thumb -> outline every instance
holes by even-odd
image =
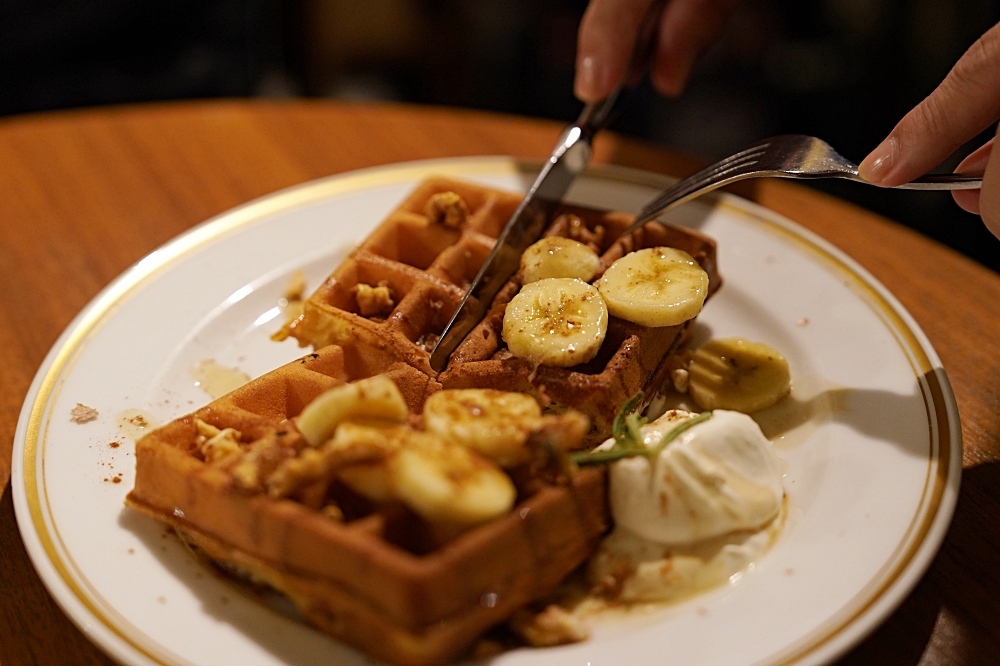
[[[984,172],[992,153],[994,139],[991,140],[967,156],[955,169],[955,173],[963,173]],[[952,190],[952,195],[958,205],[967,212],[980,215],[980,190]]]
[[[888,187],[905,183],[933,168],[964,143],[978,134],[1000,117],[1000,23],[985,33],[959,60],[939,86],[899,122],[889,135],[858,167],[861,177],[875,184]]]
[[[979,212],[984,223],[994,236],[1000,239],[1000,149],[994,154],[989,155],[985,170],[979,200]]]

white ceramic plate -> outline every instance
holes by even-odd
[[[209,359],[255,376],[303,354],[292,342],[274,343],[267,338],[283,321],[277,304],[293,271],[302,267],[312,288],[425,176],[437,173],[522,192],[536,169],[501,157],[402,164],[343,175],[292,188],[230,211],[182,235],[136,264],[94,299],[55,344],[31,385],[15,435],[13,490],[19,526],[31,558],[55,599],[87,636],[116,658],[128,664],[259,664],[368,663],[360,654],[275,610],[193,558],[155,522],[123,509],[123,498],[133,484],[135,427],[122,421],[142,413],[153,426],[190,412],[210,399],[192,378],[191,367]],[[699,336],[737,335],[766,342],[785,353],[793,369],[795,406],[825,408],[777,441],[787,467],[788,522],[772,550],[739,580],[687,601],[646,614],[595,621],[591,641],[558,649],[514,651],[495,658],[496,664],[617,664],[626,653],[630,664],[701,664],[813,664],[829,661],[863,638],[903,599],[927,567],[945,534],[957,496],[961,465],[960,432],[956,405],[938,357],[912,319],[888,292],[852,260],[802,228],[746,201],[724,195],[681,207],[669,219],[699,228],[717,239],[724,287],[699,318]],[[634,211],[670,182],[662,176],[615,168],[596,168],[579,179],[568,197],[576,203]],[[70,411],[78,402],[99,410],[95,422],[71,423]],[[793,420],[810,410],[791,410]]]

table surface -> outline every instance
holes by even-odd
[[[425,158],[502,154],[539,159],[547,156],[562,126],[553,122],[459,110],[392,105],[377,106],[316,102],[261,102],[227,101],[163,104],[33,115],[0,121],[0,366],[5,370],[0,395],[0,664],[112,664],[58,609],[34,571],[17,531],[8,481],[15,425],[31,380],[51,345],[77,312],[107,283],[149,252],[195,224],[246,201],[301,182],[354,169]],[[964,474],[955,517],[943,546],[924,578],[888,621],[840,662],[846,664],[1000,664],[1000,469],[1000,276],[897,224],[839,200],[784,181],[762,179],[745,186],[739,192],[818,233],[858,261],[899,298],[925,332],[941,358],[958,400],[964,441]],[[681,176],[695,171],[699,161],[606,133],[596,141],[594,160]]]

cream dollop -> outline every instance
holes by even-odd
[[[644,539],[667,546],[687,545],[737,531],[761,529],[777,516],[782,506],[783,494],[781,464],[772,444],[748,415],[716,409],[711,418],[685,431],[668,445],[653,459],[641,456],[623,459],[611,465],[609,487],[611,510],[616,524]],[[640,429],[646,447],[654,447],[678,424],[695,415],[675,409]]]

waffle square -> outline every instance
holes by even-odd
[[[235,428],[241,433],[241,446],[288,432],[287,422],[319,393],[342,382],[361,378],[350,373],[348,358],[359,351],[329,346],[271,372],[196,411],[145,436],[136,444],[137,480],[125,504],[175,528],[186,541],[229,570],[279,590],[293,600],[310,623],[378,658],[398,664],[420,666],[445,663],[461,656],[484,630],[507,619],[514,611],[549,592],[592,553],[610,523],[602,468],[584,470],[567,486],[548,486],[520,500],[509,514],[441,542],[433,527],[400,505],[375,507],[362,501],[343,502],[343,521],[324,516],[322,503],[342,489],[330,484],[320,492],[308,487],[300,495],[278,500],[239,488],[230,472],[203,459],[196,442],[196,418],[220,429]],[[396,361],[374,369],[389,376],[416,409],[441,385],[404,363]]]

